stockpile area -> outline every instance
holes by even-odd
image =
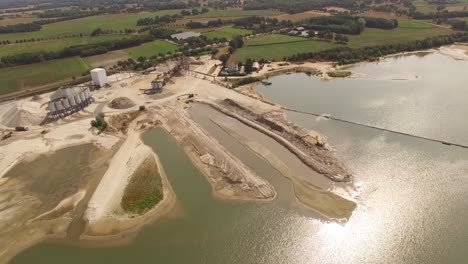
[[[126,97],[120,97],[113,99],[108,105],[110,108],[115,109],[127,109],[135,106],[136,104],[130,99]]]
[[[46,117],[47,113],[45,108],[41,108],[41,104],[38,102],[32,102],[22,101],[8,104],[0,106],[1,113],[3,113],[0,120],[2,125],[7,127],[30,126],[36,126],[41,124]]]

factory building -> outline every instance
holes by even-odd
[[[90,71],[91,76],[93,85],[100,87],[102,87],[106,85],[108,83],[105,69],[101,68],[97,68]]]
[[[93,100],[88,86],[84,88],[77,89],[71,88],[66,88],[63,92],[64,96],[57,98],[53,100],[48,103],[49,111],[49,116],[54,119],[67,116],[71,114],[79,111],[83,109],[87,106],[92,103]]]

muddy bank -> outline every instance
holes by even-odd
[[[221,104],[223,107],[204,101],[198,101],[209,105],[229,116],[230,116],[255,129],[271,137],[293,153],[303,162],[317,172],[337,182],[347,182],[352,180],[352,172],[339,160],[335,156],[332,152],[323,146],[318,146],[317,143],[320,145],[322,140],[320,135],[297,126],[285,120],[283,113],[274,112],[263,114],[258,114],[230,99],[224,99]]]
[[[330,219],[342,220],[346,221],[351,215],[357,204],[345,198],[339,196],[329,191],[327,191],[335,186],[333,181],[317,173],[305,164],[286,148],[267,135],[229,116],[206,104],[193,104],[190,108],[189,112],[193,119],[210,133],[215,128],[214,125],[220,128],[254,153],[266,160],[269,164],[283,175],[292,181],[296,198],[304,205],[320,213]]]
[[[185,102],[179,102],[179,106],[169,104],[155,108],[154,114],[162,120],[163,127],[176,141],[181,148],[185,151],[192,161],[207,177],[212,186],[215,195],[225,199],[256,200],[270,200],[274,198],[276,193],[270,183],[257,175],[249,168],[242,163],[239,159],[231,154],[221,145],[211,137],[192,120],[188,117],[186,112],[183,108]]]
[[[114,152],[99,149],[90,144],[63,149],[47,155],[37,156],[32,160],[19,163],[4,175],[0,184],[0,217],[3,219],[0,224],[1,235],[0,240],[0,263],[9,259],[26,247],[48,238],[63,238],[67,236],[69,228],[74,219],[80,218],[83,212],[81,205],[86,204],[89,199],[88,191],[92,193],[107,168],[107,160]]]

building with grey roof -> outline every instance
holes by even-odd
[[[195,32],[182,32],[184,33],[180,33],[171,35],[171,38],[173,39],[180,40],[184,40],[193,37],[197,37],[201,36],[201,33]]]

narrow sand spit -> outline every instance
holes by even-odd
[[[182,107],[184,103],[181,102],[182,106],[166,104],[159,108],[155,111],[157,117],[161,119],[164,127],[176,140],[178,144],[182,147],[191,158],[195,165],[207,175],[209,180],[213,187],[215,195],[228,199],[250,199],[269,200],[274,198],[276,193],[270,183],[257,175],[237,158],[231,154],[220,144],[201,129],[193,120],[189,118],[186,112]]]
[[[88,207],[85,213],[85,219],[88,223],[87,230],[82,236],[83,239],[103,239],[111,237],[114,235],[121,235],[125,232],[132,230],[139,227],[144,223],[157,216],[169,211],[175,205],[175,197],[157,156],[151,149],[143,143],[140,137],[142,132],[140,125],[145,116],[141,116],[133,121],[130,125],[128,131],[128,136],[117,153],[113,157],[109,167],[89,202]],[[126,187],[130,179],[142,164],[142,163],[150,157],[154,157],[158,166],[159,174],[162,179],[163,185],[163,200],[159,202],[157,206],[141,216],[128,215],[122,209],[120,204]]]

